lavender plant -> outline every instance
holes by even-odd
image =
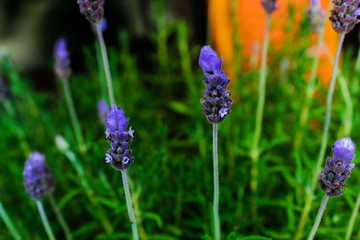
[[[26,161],[23,173],[23,181],[25,189],[28,194],[36,203],[42,220],[46,231],[48,235],[49,239],[54,240],[55,238],[50,226],[44,209],[41,200],[45,195],[50,193],[54,190],[55,186],[55,180],[49,168],[45,166],[45,156],[37,152],[32,152],[27,162]]]
[[[105,121],[107,128],[105,132],[106,138],[111,145],[111,149],[109,149],[105,159],[106,163],[110,163],[116,170],[120,170],[122,174],[123,183],[125,194],[128,212],[132,228],[133,238],[135,240],[139,239],[137,227],[137,223],[135,217],[132,205],[131,197],[127,177],[127,171],[131,165],[134,161],[134,157],[131,156],[132,150],[130,149],[130,145],[133,140],[134,136],[134,131],[131,126],[127,132],[126,129],[129,122],[129,118],[126,118],[124,113],[121,108],[115,105],[111,105],[113,106],[108,110],[108,115]]]
[[[230,107],[232,103],[232,99],[230,97],[230,91],[226,90],[229,83],[230,79],[225,76],[225,72],[222,68],[223,58],[219,59],[217,54],[210,46],[206,46],[201,49],[199,60],[199,63],[203,70],[205,76],[203,80],[207,90],[203,92],[205,96],[200,101],[205,108],[201,111],[206,115],[207,120],[213,125],[213,155],[214,187],[214,201],[213,206],[214,232],[215,236],[214,239],[219,240],[221,236],[220,222],[218,210],[219,200],[219,183],[218,162],[217,139],[218,125],[224,121],[227,115],[231,113]]]
[[[258,101],[257,106],[255,128],[254,135],[252,143],[251,154],[251,179],[250,186],[252,194],[252,200],[253,202],[251,211],[254,218],[256,218],[257,214],[257,199],[256,194],[258,183],[258,161],[260,153],[259,146],[259,141],[260,141],[262,125],[264,108],[265,104],[266,88],[267,63],[267,55],[269,40],[269,35],[271,14],[277,9],[276,0],[265,0],[261,2],[264,9],[267,14],[266,19],[266,23],[265,34],[263,44],[263,50],[262,54],[260,75],[259,90]]]
[[[86,152],[86,146],[84,143],[83,137],[81,132],[81,128],[75,109],[68,80],[71,74],[70,59],[69,54],[67,50],[66,43],[64,39],[59,39],[55,45],[55,64],[54,68],[56,74],[61,81],[63,86],[66,103],[68,111],[74,131],[75,135],[79,148],[80,152]]]
[[[343,194],[346,190],[346,189],[342,191],[342,188],[346,186],[345,181],[349,178],[353,168],[355,167],[355,163],[351,163],[355,157],[355,143],[348,137],[336,141],[332,148],[333,155],[333,159],[327,156],[327,162],[325,168],[321,173],[318,182],[320,185],[321,190],[325,192],[319,211],[312,229],[309,235],[308,240],[312,240],[315,235],[319,225],[328,201],[330,197],[339,196]]]
[[[354,0],[334,0],[333,3],[334,10],[331,10],[331,14],[330,21],[332,22],[332,26],[335,31],[340,34],[340,36],[333,68],[329,91],[328,90],[327,102],[326,117],[324,127],[321,147],[318,159],[311,183],[311,188],[310,193],[307,194],[305,204],[296,233],[295,239],[297,240],[301,238],[307,217],[309,213],[311,207],[312,201],[312,196],[315,190],[316,183],[317,179],[316,175],[320,172],[322,163],[325,153],[329,129],[331,118],[332,100],[335,86],[336,77],[338,72],[338,65],[343,42],[345,37],[345,34],[351,31],[353,28],[359,21],[357,18],[360,14],[360,10],[358,6],[358,1]]]
[[[94,24],[96,30],[97,36],[98,41],[100,46],[105,73],[107,81],[109,97],[111,105],[115,104],[115,102],[112,84],[110,68],[109,67],[108,59],[105,42],[103,37],[102,30],[102,24],[101,24],[104,14],[104,0],[99,0],[81,1],[79,0],[78,2],[80,9],[80,11],[86,18],[90,23]]]

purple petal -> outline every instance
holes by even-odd
[[[220,74],[221,72],[221,68],[223,60],[223,58],[222,57],[220,61],[218,58],[218,56],[216,52],[209,46],[204,46],[201,50],[199,59],[199,63],[203,70],[205,75],[207,76],[213,74]]]
[[[105,121],[106,126],[107,126],[112,133],[114,133],[117,131],[123,132],[126,128],[129,121],[129,118],[126,118],[124,113],[121,108],[117,106],[114,104],[108,111],[108,115],[106,120]]]

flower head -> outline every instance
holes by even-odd
[[[270,14],[277,9],[276,2],[278,0],[263,0],[261,3],[265,11],[269,14]]]
[[[230,97],[230,91],[226,90],[226,88],[231,80],[225,76],[225,72],[222,67],[223,58],[219,59],[217,53],[212,49],[208,45],[202,48],[199,59],[199,63],[203,70],[205,75],[203,81],[205,85],[207,90],[203,92],[205,96],[200,100],[200,101],[205,108],[203,111],[207,118],[210,123],[219,123],[223,122],[226,116],[231,113],[230,107],[232,103],[232,99]]]
[[[31,153],[29,159],[25,163],[23,174],[23,181],[25,188],[26,192],[35,200],[39,200],[46,194],[50,193],[54,190],[55,184],[55,180],[49,168],[45,166],[44,162],[45,160],[45,156],[37,152]]]
[[[336,141],[332,148],[333,155],[334,155],[332,160],[329,156],[327,159],[327,162],[324,171],[321,172],[320,177],[318,181],[322,190],[329,196],[338,196],[344,193],[347,190],[341,191],[341,188],[346,186],[345,181],[350,177],[351,171],[355,166],[355,164],[350,162],[354,160],[355,156],[354,152],[355,150],[355,143],[348,137]]]
[[[358,0],[334,0],[332,1],[334,9],[331,12],[330,21],[332,22],[332,26],[335,31],[340,34],[350,32],[359,21],[358,16],[360,16],[360,10],[358,6],[359,2]]]
[[[132,127],[127,132],[126,129],[130,118],[126,118],[124,113],[120,107],[113,105],[108,111],[108,115],[105,121],[107,128],[105,132],[106,138],[109,142],[111,146],[111,149],[109,149],[105,159],[106,163],[111,163],[114,168],[118,170],[126,170],[130,167],[134,160],[134,156],[131,156],[132,150],[130,149],[130,145],[134,137]]]
[[[85,16],[87,20],[95,24],[100,23],[103,18],[104,14],[104,9],[103,4],[104,6],[104,0],[93,0],[83,1],[79,0],[78,3],[80,8],[80,12]]]
[[[55,72],[59,78],[64,79],[70,78],[69,77],[71,73],[70,62],[69,54],[66,47],[66,42],[64,39],[60,39],[56,42],[55,47]]]
[[[320,32],[323,27],[324,27],[325,21],[324,22],[325,11],[321,8],[319,0],[311,0],[311,4],[307,11],[307,13],[310,23],[309,25],[311,30],[315,32]]]
[[[104,123],[103,122],[107,119],[107,113],[109,108],[107,102],[104,100],[100,100],[97,105],[98,111],[98,115],[100,122]]]

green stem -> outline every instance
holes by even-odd
[[[267,62],[267,56],[269,41],[270,18],[270,14],[267,14],[266,23],[265,33],[263,45],[263,49],[261,63],[260,80],[258,102],[257,107],[255,129],[254,138],[253,138],[251,154],[251,179],[250,186],[252,194],[252,204],[251,209],[253,218],[257,218],[257,196],[256,196],[258,181],[258,170],[259,148],[259,142],[261,135],[264,107],[265,103],[266,89]]]
[[[108,59],[105,42],[103,36],[101,26],[101,24],[95,24],[97,36],[98,41],[99,41],[102,57],[104,68],[105,73],[107,82],[108,90],[110,102],[111,105],[114,105],[115,103],[114,95],[113,91],[111,75],[109,66]]]
[[[359,192],[355,206],[355,208],[353,210],[349,223],[347,230],[347,231],[346,235],[345,240],[349,240],[351,237],[351,236],[353,229],[356,217],[359,211],[360,203],[360,192]]]
[[[318,41],[316,51],[313,62],[310,77],[310,79],[307,86],[305,100],[304,104],[302,105],[300,117],[300,123],[295,136],[294,147],[295,149],[299,149],[301,145],[303,137],[304,128],[307,124],[310,106],[311,100],[313,96],[315,89],[316,76],[318,68],[320,51],[323,44],[324,33],[323,35],[324,30],[323,30],[319,33],[318,37]]]
[[[121,170],[122,175],[123,183],[125,194],[128,212],[132,228],[133,240],[139,240],[138,232],[137,228],[137,224],[134,213],[132,205],[132,202],[129,187],[128,183],[126,170]]]
[[[5,224],[13,238],[17,240],[21,240],[22,238],[18,232],[17,231],[12,222],[8,216],[0,200],[0,216],[3,220]]]
[[[324,212],[328,201],[330,197],[325,194],[323,198],[322,202],[317,215],[313,226],[311,231],[308,237],[308,240],[312,240],[314,237],[316,233],[322,218]]]
[[[213,126],[213,171],[214,177],[213,175],[214,187],[213,208],[214,227],[215,239],[216,240],[220,240],[221,234],[220,224],[219,213],[219,180],[218,159],[218,151],[217,147],[218,143],[217,144],[218,134],[218,124],[214,123]]]
[[[65,233],[66,239],[68,240],[72,240],[73,238],[70,230],[64,218],[55,201],[52,193],[48,194],[48,195],[50,202],[51,207],[52,207],[55,214],[62,228]]]
[[[70,116],[71,122],[74,130],[75,136],[77,140],[79,148],[79,149],[81,152],[85,152],[86,151],[86,147],[81,133],[81,129],[75,109],[72,97],[71,92],[69,85],[68,79],[61,79],[62,84],[63,82],[64,93],[68,111]]]
[[[349,89],[348,88],[345,78],[341,75],[340,75],[338,79],[342,93],[342,94],[344,98],[346,108],[345,108],[344,127],[343,132],[343,136],[349,136],[351,131],[352,126],[353,110],[353,105]]]
[[[48,221],[45,211],[41,202],[42,201],[36,201],[37,206],[44,226],[48,236],[50,240],[55,240],[55,238]]]
[[[326,118],[324,126],[322,141],[321,147],[319,155],[317,162],[316,167],[313,173],[311,182],[310,191],[306,197],[305,206],[303,209],[300,219],[297,231],[294,239],[297,240],[301,238],[303,232],[307,217],[311,208],[312,200],[312,195],[314,194],[317,181],[319,175],[325,154],[326,147],[327,143],[328,133],[331,117],[332,99],[335,87],[336,77],[338,70],[338,66],[342,45],[344,40],[345,34],[341,34],[337,49],[335,60],[333,68],[331,81],[329,90],[328,92],[327,101]]]

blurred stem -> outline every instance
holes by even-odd
[[[55,240],[55,238],[50,226],[44,209],[41,201],[36,201],[36,202],[39,212],[40,215],[44,226],[48,236],[50,240]]]
[[[319,155],[317,162],[316,167],[313,173],[311,182],[310,191],[306,197],[305,206],[303,209],[300,219],[297,231],[294,239],[299,240],[302,236],[307,217],[311,208],[312,200],[312,195],[314,194],[317,181],[321,168],[325,154],[326,147],[327,143],[328,133],[331,117],[332,99],[334,91],[337,72],[338,72],[338,66],[342,45],[344,40],[345,34],[341,34],[338,45],[334,64],[333,68],[331,81],[329,90],[328,92],[327,101],[326,118],[324,126],[322,141],[321,147]]]
[[[14,239],[19,240],[23,239],[17,231],[12,222],[8,216],[0,200],[0,216],[3,220],[6,226]]]
[[[355,208],[353,210],[349,223],[347,230],[347,231],[346,235],[345,240],[349,240],[351,237],[353,229],[357,214],[358,214],[360,205],[360,192],[359,192],[355,206]]]
[[[17,124],[16,123],[16,113],[13,107],[9,101],[7,100],[6,99],[3,103],[5,109],[10,118],[12,119],[14,124],[13,128],[15,129],[16,135],[19,141],[20,145],[26,159],[28,157],[31,151],[31,149],[27,142],[25,138],[25,134],[23,129]]]
[[[318,41],[315,55],[313,61],[310,77],[307,87],[306,92],[305,100],[303,105],[302,105],[300,117],[300,122],[299,127],[296,132],[294,144],[294,149],[299,149],[301,145],[303,137],[304,129],[304,128],[307,124],[310,106],[311,100],[312,100],[315,89],[316,76],[318,68],[319,62],[319,58],[321,47],[322,49],[324,34],[324,28],[322,28],[318,35]]]
[[[76,138],[80,152],[84,152],[86,151],[86,147],[82,136],[81,129],[75,109],[69,85],[68,79],[62,79],[59,81],[61,81],[63,85],[65,98],[67,107]]]
[[[98,41],[99,41],[102,57],[104,68],[105,73],[107,82],[108,88],[109,97],[111,106],[115,104],[114,94],[113,91],[111,75],[109,65],[108,58],[107,54],[106,47],[103,37],[101,25],[100,23],[96,24],[95,24],[97,36]]]
[[[219,180],[218,159],[218,151],[217,147],[218,143],[218,124],[214,123],[213,126],[213,170],[214,178],[213,176],[214,186],[213,212],[214,222],[214,226],[215,240],[220,240],[221,235],[220,224],[219,216],[219,212],[218,207],[219,209]]]
[[[74,167],[80,180],[81,184],[84,189],[87,196],[94,208],[94,209],[97,213],[97,215],[102,223],[103,226],[107,233],[112,233],[113,231],[112,227],[110,222],[106,217],[103,210],[99,204],[95,201],[95,197],[93,191],[90,186],[87,179],[86,178],[83,167],[82,166],[75,155],[72,151],[69,150],[65,152],[64,153]]]
[[[267,14],[266,23],[265,33],[263,45],[263,49],[261,63],[260,79],[259,88],[258,102],[257,107],[255,129],[254,136],[252,144],[251,157],[251,180],[250,185],[252,196],[252,202],[251,209],[253,219],[257,218],[257,197],[256,195],[258,183],[258,170],[259,148],[259,142],[261,135],[262,124],[266,93],[266,86],[267,64],[267,56],[269,41],[270,18],[270,14]]]
[[[360,70],[360,47],[359,49],[357,59],[355,64],[354,77],[353,83],[351,89],[352,89],[352,93],[358,93],[359,89]]]
[[[72,240],[73,238],[70,230],[63,216],[56,203],[52,193],[48,194],[48,196],[50,203],[50,204],[59,222],[65,233],[66,239],[68,240]]]
[[[121,170],[122,175],[123,183],[125,194],[128,212],[132,228],[133,238],[133,240],[139,240],[137,225],[133,209],[132,204],[132,202],[129,187],[128,183],[126,170]]]
[[[107,88],[105,80],[103,77],[104,75],[104,70],[102,67],[103,63],[102,56],[101,48],[99,43],[98,41],[95,45],[96,51],[96,55],[99,72],[98,70],[98,78],[100,86],[101,96],[102,99],[106,99],[107,92]]]
[[[346,107],[345,110],[344,125],[343,136],[349,136],[351,132],[352,125],[353,111],[353,106],[351,96],[345,79],[341,74],[338,79],[338,81],[339,81],[342,94],[343,95]]]
[[[329,198],[330,197],[325,194],[322,201],[317,215],[313,226],[311,231],[308,237],[308,240],[312,240],[314,237],[316,233],[322,218],[324,212]]]

